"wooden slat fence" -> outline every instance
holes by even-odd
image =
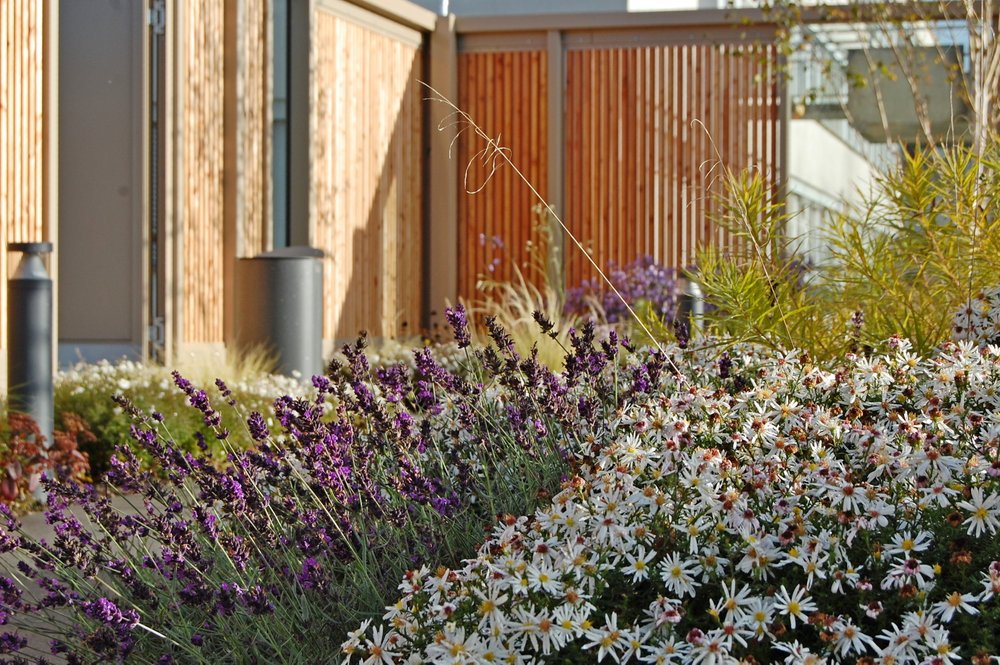
[[[43,57],[46,53],[43,25],[44,0],[3,0],[0,4],[0,249],[0,277],[5,281],[13,266],[9,264],[6,243],[47,240],[44,205],[44,133],[43,101],[45,81]],[[0,346],[6,346],[6,288],[0,288]]]
[[[681,268],[693,265],[697,247],[715,242],[726,245],[731,239],[714,221],[720,213],[719,197],[724,194],[723,167],[738,171],[751,166],[761,167],[777,187],[777,128],[779,121],[776,83],[770,80],[768,68],[776,56],[773,47],[705,43],[606,49],[570,48],[566,55],[566,221],[573,233],[591,249],[594,260],[603,267],[613,262],[620,266],[647,255],[664,265]],[[567,252],[567,280],[570,285],[596,277],[596,271],[579,253]]]
[[[509,166],[469,127],[461,127],[456,158],[460,177],[458,213],[459,223],[459,291],[464,297],[475,292],[477,282],[481,276],[489,280],[506,281],[513,278],[515,264],[530,281],[537,283],[545,269],[543,219],[532,210],[537,201]],[[459,106],[507,150],[509,155],[543,197],[549,190],[547,166],[548,151],[547,98],[548,75],[547,56],[544,50],[533,49],[521,51],[493,52],[467,52],[459,55]]]
[[[780,95],[775,73],[778,54],[772,44],[741,38],[735,30],[719,30],[711,39],[687,29],[659,28],[654,31],[633,31],[624,36],[594,30],[565,32],[561,36],[562,99],[554,100],[546,95],[544,52],[505,47],[505,43],[531,43],[532,35],[477,36],[460,41],[459,95],[461,107],[511,151],[514,160],[544,196],[555,196],[560,183],[547,183],[545,166],[551,150],[562,150],[561,215],[601,268],[650,255],[665,266],[690,267],[699,244],[731,241],[713,219],[720,209],[717,197],[723,193],[722,165],[737,171],[750,166],[762,169],[776,189],[780,178]],[[501,169],[479,193],[467,197],[465,182],[460,183],[458,294],[466,298],[482,297],[474,288],[480,275],[507,277],[509,268],[501,266],[489,272],[497,254],[492,236],[504,243],[504,263],[525,261],[524,244],[537,239],[527,187],[514,182],[510,169]],[[590,264],[567,240],[565,252],[566,286],[597,276]],[[463,134],[460,143],[460,177],[483,143]],[[562,127],[563,145],[551,146],[545,140],[553,117],[548,108],[555,103]],[[472,168],[476,184],[482,184],[483,167]]]
[[[236,138],[241,144],[238,152],[240,179],[236,194],[242,199],[239,206],[241,241],[237,247],[237,256],[252,257],[266,249],[268,240],[266,231],[270,216],[268,212],[269,196],[270,143],[268,139],[270,130],[268,109],[270,92],[268,58],[268,0],[242,0],[243,14],[238,36],[240,66],[238,70],[241,77],[239,84],[239,132]]]
[[[223,272],[224,195],[223,188],[224,143],[224,3],[184,0],[178,44],[183,48],[178,83],[180,88],[181,120],[177,137],[181,162],[181,178],[178,184],[181,244],[178,277],[182,286],[182,320],[181,341],[185,343],[222,342],[224,333]]]
[[[420,34],[356,12],[348,17],[319,6],[315,13],[312,131],[312,244],[325,250],[325,339],[347,339],[364,329],[376,337],[416,333],[421,315],[423,170],[422,144],[423,94],[418,85],[424,61]]]

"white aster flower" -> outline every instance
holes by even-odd
[[[372,638],[366,641],[365,648],[368,653],[368,658],[363,661],[363,665],[377,665],[382,662],[385,665],[391,665],[399,654],[391,650],[395,640],[395,635],[391,630],[383,635],[383,626],[377,626],[373,629]]]
[[[804,622],[808,619],[805,613],[816,611],[818,607],[806,593],[806,589],[798,585],[790,595],[783,584],[774,598],[774,608],[778,613],[789,617],[791,628],[795,629],[797,620]]]
[[[979,610],[969,604],[977,600],[976,594],[962,594],[957,591],[952,591],[945,599],[934,604],[931,610],[931,614],[938,617],[946,623],[950,622],[955,613],[960,610],[969,614],[978,614]]]
[[[640,546],[638,550],[634,555],[630,552],[625,552],[625,558],[628,563],[621,571],[627,575],[631,576],[632,581],[636,582],[647,579],[649,575],[650,562],[656,557],[656,551],[652,550],[647,553],[644,547]]]
[[[1000,525],[1000,495],[992,494],[985,497],[982,488],[976,487],[971,490],[971,500],[959,502],[957,506],[970,512],[971,516],[962,523],[969,525],[968,534],[976,537],[980,536],[987,528],[992,536]]]
[[[701,568],[695,560],[684,560],[676,553],[670,553],[665,556],[659,567],[661,577],[665,584],[668,591],[680,597],[688,595],[695,596],[695,587],[701,585],[694,578]]]
[[[583,646],[584,649],[590,649],[597,646],[597,662],[601,662],[609,654],[615,662],[620,662],[621,656],[619,652],[627,648],[629,644],[629,635],[617,626],[617,614],[613,612],[610,616],[605,615],[605,625],[598,629],[587,630],[586,639],[592,640]]]

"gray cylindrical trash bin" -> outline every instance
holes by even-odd
[[[274,354],[279,372],[288,375],[297,373],[306,378],[322,373],[324,366],[322,355],[323,297],[322,250],[310,247],[296,246],[263,253],[255,257],[237,260],[235,277],[235,333],[237,346],[243,350],[261,347]]]

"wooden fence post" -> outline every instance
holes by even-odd
[[[560,30],[548,30],[547,37],[548,87],[547,92],[547,143],[548,147],[547,162],[548,202],[552,210],[564,220],[564,161],[566,145],[564,130],[565,79],[562,34]],[[561,293],[565,290],[566,240],[564,231],[551,215],[547,215],[550,245],[547,249],[546,265],[549,283]]]
[[[456,139],[456,128],[450,121],[451,109],[444,104],[432,101],[428,105],[426,118],[429,127],[428,146],[428,200],[427,213],[428,263],[427,267],[429,284],[424,325],[429,329],[444,323],[444,308],[447,303],[456,303],[458,294],[458,221],[457,190],[458,174],[456,160],[449,154]],[[457,40],[454,15],[438,17],[436,31],[431,35],[429,54],[429,82],[432,87],[454,103],[458,103],[458,71]],[[428,91],[427,97],[434,95]]]

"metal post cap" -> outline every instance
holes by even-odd
[[[8,251],[21,252],[27,254],[40,254],[51,253],[53,250],[53,242],[17,242],[7,244]]]

